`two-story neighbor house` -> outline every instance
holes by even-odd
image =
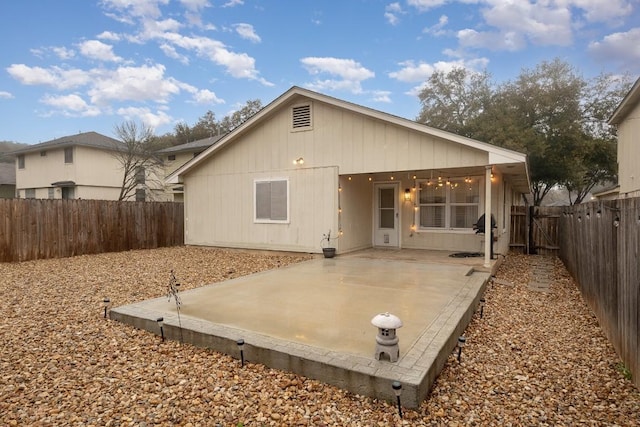
[[[10,153],[16,157],[16,196],[22,198],[79,199],[91,199],[118,200],[124,174],[122,164],[115,154],[126,149],[122,142],[110,137],[94,132],[86,132],[59,138],[20,149]],[[140,200],[148,200],[150,195],[144,184],[148,173],[141,171],[139,178],[141,187],[131,199]],[[159,189],[153,200],[165,199],[163,188]]]
[[[164,165],[164,169],[165,177],[169,175],[192,159],[217,142],[224,135],[219,135],[175,146],[170,147],[157,151],[157,155]],[[167,190],[170,194],[169,199],[178,202],[183,202],[184,198],[184,189],[182,184],[175,184],[170,186]]]
[[[12,163],[0,163],[0,198],[11,198],[15,197],[16,180],[15,165]]]
[[[609,120],[609,124],[617,127],[618,143],[617,157],[618,163],[618,173],[619,197],[636,197],[640,196],[640,77],[616,109]]]

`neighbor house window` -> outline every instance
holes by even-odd
[[[40,151],[40,155],[41,157],[45,157],[47,154],[48,153],[44,150],[42,151]]]
[[[68,147],[64,148],[64,162],[67,163],[73,163],[73,147]]]
[[[137,167],[136,170],[135,176],[135,180],[136,184],[144,184],[145,182],[145,168],[143,167]]]
[[[25,155],[23,154],[19,154],[17,158],[18,162],[18,169],[24,169],[25,167]]]
[[[144,202],[146,199],[146,193],[145,189],[137,189],[135,194],[136,198],[136,201],[140,201]]]
[[[255,222],[288,222],[289,218],[288,189],[288,180],[283,179],[277,180],[265,180],[255,181],[254,191],[255,197]]]
[[[54,199],[55,197],[55,189],[53,187],[49,187],[48,190],[48,198],[50,199]]]
[[[480,179],[476,178],[444,179],[423,181],[419,181],[418,216],[418,224],[421,229],[471,229],[477,221],[479,209]]]
[[[25,189],[25,198],[30,199],[32,199],[36,197],[35,194],[35,189],[33,188],[29,189]]]

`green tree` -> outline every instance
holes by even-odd
[[[230,132],[253,116],[255,114],[262,109],[262,104],[260,100],[257,99],[253,100],[248,100],[245,105],[245,106],[229,115],[225,116],[219,123],[219,129],[221,133],[226,133]]]
[[[422,106],[421,112],[416,120],[429,126],[461,135],[471,137],[475,132],[474,130],[478,117],[482,115],[491,99],[492,92],[490,76],[487,72],[479,73],[473,72],[464,68],[455,68],[448,72],[437,71],[432,74],[427,83],[418,95]]]
[[[422,109],[417,120],[429,125],[527,154],[530,165],[533,203],[539,205],[552,188],[562,184],[575,194],[574,202],[579,202],[595,185],[615,176],[615,146],[609,139],[612,133],[605,122],[621,99],[620,94],[625,87],[613,85],[611,77],[601,76],[588,82],[570,65],[556,58],[552,61],[544,61],[533,69],[523,69],[516,79],[494,87],[489,82],[488,75],[455,70],[448,73],[434,73],[421,93]]]

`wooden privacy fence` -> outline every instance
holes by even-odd
[[[632,373],[635,384],[640,387],[640,283],[640,198],[596,202],[566,207],[560,221],[560,256],[568,270],[577,281],[584,299],[595,313],[603,330],[616,349],[626,366]]]
[[[184,241],[184,211],[182,203],[166,202],[124,202],[97,200],[4,199],[0,199],[0,262],[15,262],[38,259],[66,257],[78,255],[182,245]]]
[[[559,221],[562,211],[562,207],[526,206],[512,206],[511,209],[510,248],[514,250],[522,250],[522,252],[528,254],[557,255],[559,250]]]

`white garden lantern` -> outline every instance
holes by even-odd
[[[372,325],[378,328],[378,332],[376,338],[375,359],[379,360],[383,353],[388,355],[390,362],[396,362],[399,357],[399,347],[398,345],[399,339],[396,334],[396,329],[397,329],[403,326],[402,321],[396,316],[387,312],[376,315],[371,321]]]

